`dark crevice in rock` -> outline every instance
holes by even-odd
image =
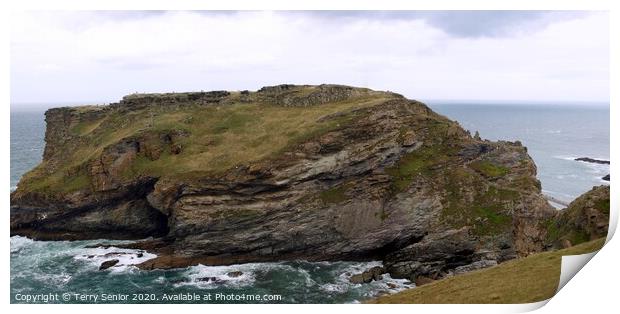
[[[137,239],[151,236],[158,237],[166,235],[169,230],[167,216],[151,206],[146,201],[146,196],[152,191],[157,180],[156,178],[145,178],[145,179],[125,188],[123,192],[102,202],[95,202],[72,208],[51,208],[21,207],[17,209],[11,209],[11,235],[18,234],[23,234],[38,240],[53,240],[64,237],[71,239],[105,238],[116,239]],[[127,211],[120,213],[126,215],[138,215],[134,217],[118,217],[118,223],[109,222],[93,226],[88,225],[88,215],[96,215],[101,212],[111,211],[112,214],[117,207],[126,207]]]

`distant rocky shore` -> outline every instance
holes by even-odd
[[[602,160],[586,157],[579,157],[581,158],[577,158],[574,160],[579,161],[592,163],[601,164],[610,164],[610,161],[606,160]]]
[[[605,164],[610,165],[610,161],[606,160],[602,160],[586,157],[579,157],[581,158],[576,158],[575,161],[579,161],[591,163],[600,164]],[[601,178],[603,179],[601,180],[610,181],[610,174],[607,175]]]

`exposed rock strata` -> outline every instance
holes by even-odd
[[[533,161],[519,142],[492,142],[473,137],[455,122],[435,113],[422,103],[406,99],[399,95],[335,85],[307,86],[280,85],[249,93],[212,92],[127,96],[120,103],[94,108],[60,108],[47,111],[46,145],[43,163],[25,177],[11,196],[11,234],[49,240],[107,238],[130,239],[154,237],[128,246],[156,252],[159,256],[140,265],[144,269],[180,267],[200,263],[212,265],[297,259],[318,260],[355,260],[384,259],[387,271],[394,277],[416,278],[421,276],[436,278],[456,269],[503,261],[543,250],[547,244],[547,229],[542,225],[556,213],[542,196]],[[306,123],[328,123],[332,126],[292,140],[282,149],[260,160],[251,160],[217,172],[189,169],[187,173],[168,175],[166,169],[156,172],[148,167],[162,158],[181,157],[197,149],[189,139],[196,135],[180,128],[156,128],[149,122],[154,114],[175,118],[175,112],[218,106],[237,106],[256,103],[296,110],[346,103],[360,104]],[[146,125],[135,132],[130,132],[132,118],[141,114]],[[58,189],[59,185],[39,186],[35,183],[45,178],[50,182],[62,182],[67,189]],[[201,123],[189,115],[178,123]],[[366,98],[378,96],[382,101],[368,105]],[[205,153],[216,143],[204,141]],[[83,152],[84,157],[76,161],[75,152]],[[229,128],[219,128],[216,132],[232,132]],[[114,137],[105,132],[115,129]],[[123,119],[111,120],[112,114]]]
[[[608,231],[610,212],[610,187],[607,185],[595,186],[592,190],[585,193],[570,203],[568,207],[560,211],[551,219],[546,222],[544,226],[547,230],[548,243],[556,248],[564,248],[600,238],[606,236]]]

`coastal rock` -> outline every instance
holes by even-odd
[[[375,266],[359,274],[352,275],[349,280],[351,283],[358,284],[365,283],[369,283],[373,281],[378,281],[383,279],[382,275],[386,273],[385,269],[383,267],[379,266]]]
[[[580,161],[584,162],[602,164],[610,164],[610,161],[606,160],[600,160],[587,157],[581,157],[574,160],[579,161]]]
[[[610,181],[610,174],[607,175],[603,177],[602,176],[602,180]]]
[[[200,277],[202,278],[197,278],[196,281],[203,282],[209,282],[219,284],[221,284],[226,282],[226,280],[220,279],[216,277]]]
[[[414,281],[421,276],[435,278],[444,276],[446,270],[469,264],[471,264],[476,256],[476,241],[470,237],[468,228],[464,228],[457,230],[451,230],[435,235],[428,236],[420,241],[390,253],[384,258],[384,264],[388,272],[395,278],[405,278]]]
[[[547,230],[547,246],[552,246],[558,248],[564,248],[603,237],[607,235],[609,223],[610,211],[610,188],[608,185],[594,186],[594,188],[571,202],[568,207],[556,213],[555,217],[548,219],[542,223],[543,227]]]
[[[99,268],[99,270],[104,270],[114,266],[119,263],[119,260],[117,259],[112,259],[114,260],[110,260],[102,262]]]
[[[337,85],[302,86],[278,85],[251,92],[210,92],[167,94],[135,94],[109,106],[50,109],[47,113],[46,148],[42,163],[24,176],[11,196],[11,234],[46,240],[153,238],[119,246],[151,251],[158,256],[137,266],[145,269],[185,267],[198,264],[216,265],[289,260],[383,260],[387,271],[394,277],[415,279],[420,276],[439,278],[456,268],[484,260],[501,261],[544,250],[548,231],[541,222],[555,216],[555,211],[543,197],[532,158],[519,142],[493,142],[476,138],[452,121],[438,114],[425,105],[394,93]]]
[[[243,273],[242,271],[231,271],[233,272],[228,272],[227,275],[228,276],[232,278],[241,277],[239,276],[243,275]]]

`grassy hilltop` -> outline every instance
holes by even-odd
[[[311,105],[301,106],[283,104],[280,100],[285,96],[289,99],[304,99],[317,90],[317,86],[305,86],[282,92],[273,97],[267,97],[247,92],[226,92],[225,99],[217,103],[205,105],[199,98],[192,100],[192,95],[201,93],[149,94],[135,94],[124,97],[120,107],[108,107],[88,106],[64,108],[72,118],[68,119],[63,139],[56,144],[63,163],[59,166],[49,164],[44,161],[36,168],[24,176],[19,186],[29,190],[66,193],[87,188],[91,182],[91,176],[85,169],[87,164],[100,156],[106,147],[131,137],[142,138],[152,142],[154,150],[161,150],[138,155],[131,165],[120,175],[127,178],[142,176],[171,177],[182,175],[221,173],[237,165],[249,163],[277,155],[288,147],[343,126],[356,115],[354,110],[379,104],[393,98],[402,97],[396,94],[358,89],[353,97],[344,97],[315,106]],[[161,136],[175,136],[175,148],[163,150],[156,148]],[[338,113],[336,118],[320,119]],[[78,142],[79,146],[71,147],[71,141]],[[123,106],[132,110],[123,110]]]

